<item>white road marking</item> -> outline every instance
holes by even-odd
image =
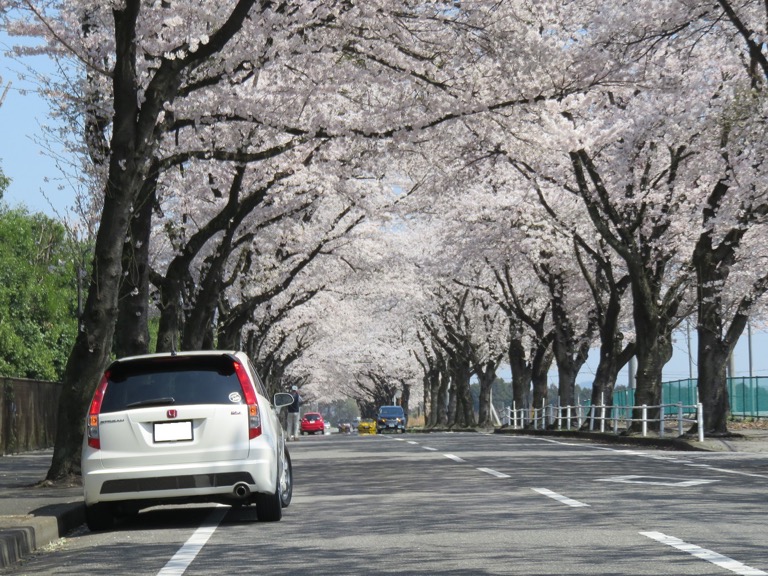
[[[418,442],[414,441],[408,441],[409,444],[414,445],[418,445]]]
[[[569,498],[564,496],[545,488],[531,488],[535,491],[541,494],[573,507],[588,507],[591,505]]]
[[[179,576],[183,574],[215,531],[229,509],[227,506],[220,506],[206,518],[202,526],[197,530],[158,573],[158,576]]]
[[[619,449],[603,446],[590,446],[595,449],[612,452],[618,454],[637,456],[676,463],[686,466],[706,468],[710,470],[740,476],[759,478],[768,478],[768,475],[743,472],[735,470],[731,470],[716,468],[709,464],[700,464],[692,463],[688,460],[682,460],[678,458],[646,453],[640,451],[629,449]],[[552,439],[542,438],[536,438],[539,440],[565,446],[571,446],[576,445]],[[584,444],[579,444],[576,446],[589,446]]]
[[[692,544],[689,544],[675,537],[669,536],[659,532],[640,532],[640,534],[664,544],[686,552],[696,557],[707,561],[742,576],[768,576],[768,573],[754,568],[715,552]]]
[[[432,447],[423,446],[423,449],[431,451],[437,451],[437,449]]]
[[[480,467],[476,470],[489,474],[498,478],[509,478],[510,476],[506,474],[499,472],[489,468],[484,468]]]
[[[739,470],[731,470],[718,468],[710,466],[710,470],[724,473],[737,475],[742,476],[758,478],[768,478],[768,475],[760,474],[756,474],[738,471]]]
[[[456,462],[462,463],[466,461],[461,458],[452,454],[444,454],[444,456]]]
[[[705,468],[709,470],[719,472],[749,477],[764,478],[768,478],[768,475],[750,473],[734,470],[723,469],[714,467],[712,465],[703,463],[685,463],[684,466],[694,467]]]
[[[672,478],[665,478],[637,475],[626,475],[624,476],[616,476],[612,477],[595,479],[595,481],[602,482],[611,482],[633,484],[640,484],[664,486],[683,487],[687,487],[701,485],[716,482],[718,480],[708,480],[702,479],[688,480]]]

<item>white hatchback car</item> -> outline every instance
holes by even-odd
[[[111,528],[116,516],[135,513],[142,508],[156,505],[195,502],[215,502],[233,505],[255,504],[259,521],[277,521],[292,499],[292,468],[277,410],[292,403],[291,394],[277,393],[271,402],[247,355],[242,352],[202,351],[135,356],[114,361],[106,370],[94,394],[87,417],[82,452],[82,472],[87,525],[92,531]]]

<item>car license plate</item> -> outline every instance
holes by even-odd
[[[190,441],[193,439],[192,426],[192,421],[179,421],[181,422],[154,423],[154,443],[165,442]]]

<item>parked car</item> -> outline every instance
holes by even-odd
[[[293,402],[290,394],[278,393],[271,402],[247,355],[242,352],[202,351],[139,356],[119,359],[108,366],[95,392],[87,415],[82,450],[82,475],[87,526],[92,530],[109,529],[118,515],[134,513],[147,506],[194,502],[215,502],[233,505],[255,504],[258,520],[277,521],[282,518],[282,509],[290,504],[293,484],[291,462],[276,410]]]
[[[300,431],[302,435],[307,434],[325,433],[325,429],[324,420],[321,414],[316,412],[306,412],[302,418],[300,425]]]
[[[388,431],[404,433],[406,428],[406,417],[403,408],[395,405],[396,406],[381,406],[379,409],[376,424],[377,434]]]

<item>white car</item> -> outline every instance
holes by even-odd
[[[135,513],[143,508],[160,504],[178,504],[192,502],[215,502],[233,505],[255,504],[259,521],[277,521],[292,499],[292,468],[277,410],[292,403],[291,394],[277,393],[271,402],[247,355],[242,352],[202,351],[135,356],[114,361],[106,370],[94,394],[87,417],[82,450],[82,474],[87,525],[92,531],[111,528],[116,516]]]

